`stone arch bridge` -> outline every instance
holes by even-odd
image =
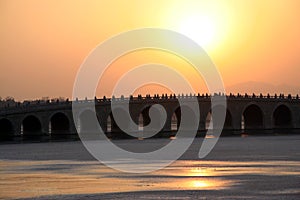
[[[251,96],[231,95],[226,96],[227,104],[226,118],[223,130],[225,131],[238,133],[262,130],[276,130],[280,129],[289,130],[293,130],[300,129],[300,99],[298,97],[286,96]],[[12,106],[7,106],[0,109],[0,138],[4,138],[13,136],[62,135],[68,135],[77,134],[74,120],[79,120],[81,129],[91,130],[93,127],[86,126],[84,120],[84,115],[88,115],[91,110],[84,110],[84,106],[78,119],[73,119],[72,110],[72,101],[57,102],[42,101],[38,102],[19,103]],[[178,98],[190,98],[190,96],[160,96],[156,95],[153,97],[149,96],[143,97],[139,95],[138,97],[130,97],[130,114],[134,122],[138,124],[140,128],[136,131],[142,131],[144,126],[150,123],[149,108],[155,104],[159,104],[163,106],[167,114],[167,119],[159,135],[164,135],[168,136],[175,133],[180,124],[181,116],[181,109],[178,102]],[[95,101],[95,108],[98,120],[101,127],[109,136],[121,136],[127,135],[120,130],[113,117],[111,110],[111,101],[117,101],[121,103],[125,100],[123,97],[118,99],[114,98],[110,99],[105,98],[101,99],[85,100],[80,100],[81,103]],[[212,96],[198,94],[197,98],[199,103],[200,111],[200,119],[198,122],[198,131],[202,132],[208,129],[208,123],[210,119],[211,101]]]

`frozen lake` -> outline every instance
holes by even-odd
[[[300,135],[289,135],[287,136],[260,136],[238,137],[221,137],[213,151],[206,158],[201,160],[197,157],[202,138],[197,138],[185,154],[171,165],[163,169],[151,173],[139,174],[126,173],[114,170],[99,163],[89,154],[80,141],[13,144],[0,144],[0,199],[84,199],[212,199],[300,199]],[[159,148],[170,142],[170,139],[157,139],[135,140],[119,140],[113,141],[119,146],[134,151],[138,146],[146,151]]]

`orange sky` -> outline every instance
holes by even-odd
[[[115,34],[133,29],[147,27],[155,27],[171,29],[185,34],[196,41],[200,41],[221,73],[224,83],[226,87],[249,81],[262,82],[274,85],[289,85],[281,90],[288,93],[290,85],[300,90],[300,1],[296,0],[244,1],[137,1],[44,1],[37,0],[33,1],[1,0],[0,5],[0,69],[0,97],[12,96],[19,100],[40,98],[45,96],[54,97],[62,96],[71,97],[75,77],[78,69],[86,56],[101,42]],[[103,88],[98,92],[97,96],[108,95],[113,85],[110,77],[115,76],[116,81],[120,72],[119,66],[128,65],[128,69],[139,63],[155,61],[170,64],[179,69],[181,64],[181,72],[186,75],[191,82],[197,78],[182,61],[174,61],[179,58],[162,53],[145,51],[129,55],[116,61],[111,67],[110,71],[100,84]],[[196,90],[203,90],[203,82],[199,81],[199,85],[193,83]],[[270,88],[270,93],[274,92],[274,88]],[[209,31],[205,36],[205,31]]]

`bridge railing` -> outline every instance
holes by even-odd
[[[271,95],[269,94],[265,95],[261,94],[258,95],[253,93],[254,94],[233,94],[231,93],[226,95],[221,93],[209,94],[208,93],[204,94],[196,94],[177,94],[179,95],[171,94],[170,95],[166,94],[159,95],[157,94],[153,95],[149,95],[141,96],[143,95],[124,97],[123,95],[117,99],[114,95],[110,98],[106,98],[105,96],[102,98],[87,99],[87,98],[80,100],[76,98],[75,100],[69,102],[69,99],[63,100],[39,100],[31,101],[15,102],[11,102],[0,101],[0,114],[6,113],[10,111],[20,110],[24,112],[24,111],[31,110],[37,108],[41,109],[46,107],[49,108],[53,107],[54,108],[58,106],[71,106],[73,101],[80,102],[78,103],[94,102],[99,104],[104,103],[109,103],[112,101],[147,101],[152,100],[150,101],[156,100],[154,101],[175,100],[181,98],[187,98],[196,97],[200,100],[201,99],[208,99],[213,98],[216,96],[226,96],[227,99],[261,99],[276,100],[283,101],[281,100],[292,101],[300,101],[299,95],[294,96],[290,95],[278,94]]]

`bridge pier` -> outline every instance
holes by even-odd
[[[49,136],[50,135],[49,130],[49,123],[45,116],[44,117],[41,122],[41,135],[45,135]]]
[[[241,130],[242,128],[241,126],[242,122],[242,118],[240,114],[238,113],[234,113],[236,114],[232,114],[232,128],[235,130]]]
[[[198,130],[201,131],[206,130],[206,123],[207,117],[209,113],[211,110],[211,102],[209,101],[205,101],[207,102],[204,102],[199,105],[200,111],[200,120]]]
[[[273,129],[273,118],[272,115],[274,114],[268,111],[265,111],[265,116],[271,116],[269,117],[264,117],[264,129]]]
[[[291,109],[293,110],[291,110],[292,114],[292,122],[293,128],[298,129],[300,129],[300,106],[298,106],[294,104],[293,104]]]
[[[172,130],[171,129],[172,119],[173,113],[168,112],[167,114],[167,118],[164,126],[163,129],[164,132],[171,132]]]
[[[23,130],[22,129],[22,120],[23,116],[21,115],[16,115],[14,116],[6,118],[10,121],[11,121],[11,122],[13,126],[13,135],[15,136],[19,136],[21,135]]]

